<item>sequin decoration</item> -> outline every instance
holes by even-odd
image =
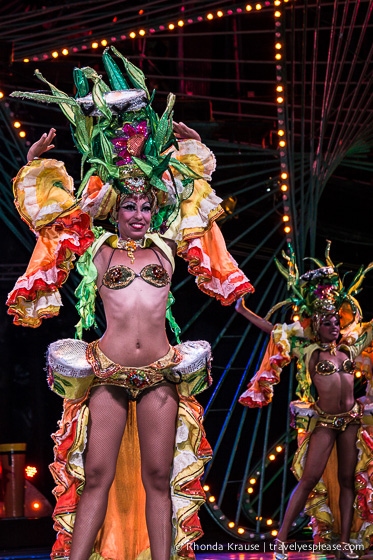
[[[135,272],[131,269],[122,265],[112,267],[106,271],[103,277],[102,284],[110,289],[119,289],[127,287],[136,277]]]
[[[141,278],[146,282],[154,286],[163,287],[170,283],[170,278],[166,270],[162,266],[154,264],[149,264],[142,269],[140,273]]]

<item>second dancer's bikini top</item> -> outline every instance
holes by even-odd
[[[347,359],[342,362],[339,368],[335,363],[329,360],[323,360],[318,362],[315,367],[315,371],[320,375],[326,376],[331,375],[339,371],[340,372],[350,374],[354,374],[355,368],[355,363],[351,359]]]
[[[149,264],[143,267],[143,268],[138,274],[131,268],[121,264],[110,267],[110,265],[115,249],[112,252],[108,264],[108,268],[103,276],[101,288],[102,285],[110,289],[121,289],[130,285],[136,278],[140,278],[155,287],[164,287],[168,284],[170,284],[170,278],[166,270],[163,266],[162,262],[157,252],[152,248],[150,248],[155,254],[160,264]]]

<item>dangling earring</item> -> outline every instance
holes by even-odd
[[[115,221],[115,233],[118,237],[119,236],[118,233],[118,221]]]

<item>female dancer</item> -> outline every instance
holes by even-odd
[[[246,392],[240,398],[240,403],[249,406],[262,406],[272,399],[272,385],[278,382],[281,369],[295,356],[298,360],[298,394],[303,399],[292,403],[292,413],[303,415],[305,401],[309,403],[307,410],[308,418],[312,417],[312,427],[307,428],[307,438],[302,440],[292,468],[299,481],[290,498],[275,544],[275,559],[286,560],[286,541],[293,522],[307,504],[307,513],[313,517],[314,528],[318,538],[330,539],[334,516],[340,514],[340,544],[335,548],[339,557],[352,559],[358,557],[350,543],[355,497],[355,471],[358,455],[356,443],[362,429],[363,406],[354,397],[354,360],[372,340],[372,323],[358,325],[360,318],[357,313],[354,324],[357,333],[352,340],[352,323],[350,322],[349,336],[340,341],[340,320],[346,328],[345,313],[352,300],[347,293],[338,295],[338,275],[332,265],[309,272],[297,279],[298,297],[301,292],[304,300],[296,302],[304,311],[302,325],[298,322],[291,325],[274,325],[250,311],[241,298],[236,305],[236,310],[259,328],[272,335],[263,366],[251,381]],[[337,477],[339,485],[339,512],[330,510],[331,504],[326,504],[325,487],[321,481],[334,447],[336,446],[338,461]],[[360,527],[360,536],[368,548],[370,540],[369,522]],[[366,464],[372,463],[371,452],[366,445],[363,451]],[[310,393],[310,384],[314,384],[318,397],[314,403]],[[369,506],[362,512],[362,518],[368,519]],[[317,495],[313,502],[310,496],[312,492]]]
[[[54,128],[30,148],[27,166],[20,171],[14,183],[17,208],[38,234],[38,245],[25,275],[20,278],[8,299],[9,311],[18,325],[38,326],[43,318],[56,315],[60,304],[58,291],[71,268],[74,253],[82,256],[76,266],[84,278],[77,290],[79,314],[78,334],[94,324],[94,298],[99,293],[105,310],[106,330],[100,339],[88,344],[68,338],[50,346],[48,361],[49,387],[65,398],[63,416],[55,436],[55,462],[50,466],[56,483],[55,527],[58,533],[51,558],[75,560],[163,560],[193,558],[192,542],[202,534],[197,512],[205,497],[199,480],[212,452],[205,438],[202,424],[203,410],[193,396],[209,385],[209,345],[204,340],[170,346],[165,329],[166,316],[177,336],[179,331],[170,311],[170,287],[176,251],[188,261],[190,271],[198,277],[201,289],[228,304],[253,288],[229,255],[215,220],[222,213],[218,198],[207,182],[215,165],[214,157],[195,132],[181,123],[173,125],[179,144],[172,139],[172,114],[169,106],[165,118],[156,119],[143,90],[107,92],[95,74],[93,96],[80,102],[88,114],[99,113],[96,129],[92,131],[92,116],[84,117],[85,134],[78,121],[82,116],[75,100],[60,102],[65,109],[69,102],[74,108],[75,137],[89,153],[94,172],[89,173],[80,195],[74,198],[71,180],[60,162],[39,157],[53,147]],[[106,232],[91,222],[109,214],[119,233]],[[106,52],[106,66],[115,71],[116,85],[120,76]],[[136,71],[125,61],[131,78]],[[139,84],[141,72],[137,68],[135,84]],[[228,282],[233,273],[235,284]]]

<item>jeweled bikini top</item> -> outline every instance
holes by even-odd
[[[164,287],[170,283],[170,278],[165,268],[164,267],[158,254],[154,249],[150,248],[155,254],[160,264],[149,264],[143,267],[143,268],[138,274],[130,268],[124,265],[118,265],[110,267],[110,265],[115,249],[112,252],[108,263],[108,267],[102,279],[102,285],[110,289],[121,289],[128,286],[137,278],[141,278],[146,282],[157,288]]]
[[[331,375],[339,371],[343,373],[354,374],[355,368],[355,364],[351,359],[346,359],[341,364],[340,368],[333,362],[329,360],[323,360],[318,362],[315,367],[316,373],[324,376]]]

